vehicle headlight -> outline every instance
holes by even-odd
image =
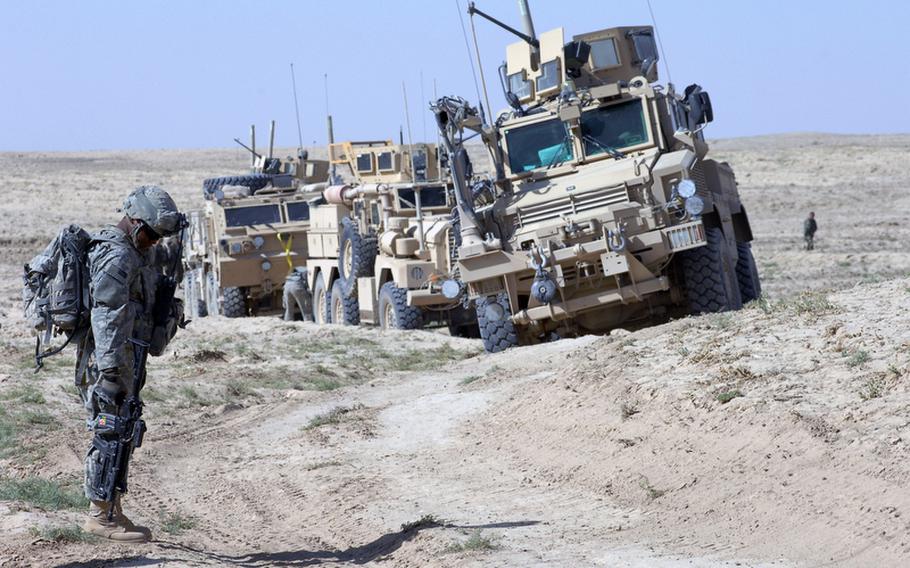
[[[693,195],[685,200],[685,208],[687,212],[690,215],[694,217],[700,215],[704,210],[704,201],[699,197]]]
[[[261,267],[263,271],[267,271],[266,272],[270,270],[272,266],[270,262],[266,260],[261,263]]]
[[[240,254],[242,251],[242,243],[240,242],[232,242],[234,243],[230,243],[229,248],[230,254]]]
[[[253,245],[254,245],[256,249],[258,249],[262,248],[265,242],[265,239],[261,236],[255,236],[253,240]]]
[[[683,179],[677,186],[677,191],[680,196],[685,199],[691,198],[695,195],[696,191],[696,184],[690,179]]]
[[[461,295],[461,286],[459,282],[455,280],[447,280],[442,283],[441,290],[443,296],[450,300],[456,298]]]

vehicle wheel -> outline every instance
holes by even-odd
[[[719,312],[738,309],[742,306],[742,302],[739,288],[735,281],[728,277],[724,270],[728,257],[721,228],[706,228],[707,245],[701,247],[684,251],[678,254],[677,259],[682,275],[691,313],[695,314]]]
[[[407,289],[398,287],[394,282],[387,282],[381,287],[379,297],[379,321],[382,329],[400,329],[404,330],[419,329],[423,324],[423,319],[421,309],[407,304]]]
[[[313,311],[314,321],[319,324],[328,324],[332,322],[331,303],[331,292],[327,290],[323,274],[321,272],[316,278],[313,295]]]
[[[761,295],[761,285],[755,261],[751,249],[751,244],[747,242],[737,243],[738,257],[736,267],[737,278],[742,301],[744,304],[758,299]]]
[[[272,176],[265,174],[248,174],[250,175],[227,176],[205,179],[203,182],[204,195],[209,196],[217,190],[226,185],[230,185],[248,187],[253,193],[267,186],[270,182]]]
[[[357,277],[373,276],[374,272],[374,264],[378,249],[378,242],[376,236],[372,234],[366,235],[361,234],[357,222],[350,218],[343,218],[342,223],[342,234],[339,246],[339,256],[338,260],[339,278],[342,283],[342,290],[345,296],[355,296],[356,282]]]
[[[223,297],[223,314],[229,318],[236,318],[247,316],[246,303],[246,299],[243,290],[237,287],[229,287],[223,289],[222,293]]]
[[[508,298],[505,293],[501,293],[496,296],[478,298],[475,303],[479,332],[486,351],[492,353],[499,352],[518,345],[518,333],[511,319],[511,312]]]
[[[343,293],[341,280],[336,280],[333,284],[331,292],[331,322],[342,325],[359,325],[360,321],[359,304],[357,296],[347,296]]]
[[[208,316],[207,306],[205,302],[201,299],[196,299],[196,317],[201,318]]]

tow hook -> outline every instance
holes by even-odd
[[[542,304],[548,304],[555,298],[557,290],[556,284],[550,272],[546,267],[552,263],[549,258],[548,251],[541,249],[536,245],[531,248],[529,252],[531,265],[535,270],[535,277],[532,283],[531,288],[532,295]]]

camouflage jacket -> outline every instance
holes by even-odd
[[[126,346],[128,339],[136,337],[141,339],[142,329],[148,326],[139,321],[147,311],[146,307],[149,301],[148,295],[144,289],[141,270],[146,264],[145,258],[122,231],[112,225],[92,235],[94,241],[89,250],[88,257],[91,303],[91,323],[96,365],[99,370],[112,368],[129,369],[132,363],[127,357]]]

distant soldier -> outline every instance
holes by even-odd
[[[308,321],[313,321],[312,304],[312,296],[308,288],[306,267],[295,267],[286,279],[283,291],[283,306],[285,310],[284,317],[284,321],[294,321],[295,311],[299,309],[303,320]]]
[[[804,222],[804,237],[806,245],[806,250],[814,250],[814,236],[817,230],[817,224],[814,212],[809,212],[808,218]]]

